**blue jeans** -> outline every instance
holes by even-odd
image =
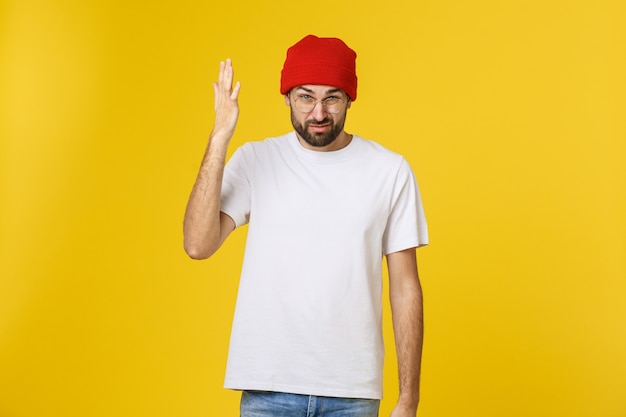
[[[304,395],[275,392],[243,391],[241,400],[240,417],[377,417],[378,415],[380,401],[376,399],[362,399],[340,398]]]

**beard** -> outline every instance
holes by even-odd
[[[291,109],[291,119],[293,127],[300,137],[308,144],[313,147],[324,147],[334,142],[339,135],[343,130],[345,123],[345,112],[336,125],[333,119],[327,117],[320,121],[313,120],[305,121],[303,125],[296,120],[293,109]],[[330,129],[325,132],[310,132],[308,127],[317,125],[329,125]]]

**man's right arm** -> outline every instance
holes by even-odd
[[[215,122],[201,166],[187,205],[184,221],[184,249],[189,256],[194,259],[205,259],[211,256],[221,245],[227,237],[235,229],[235,223],[229,216],[220,211],[221,187],[228,145],[234,133],[239,113],[238,100],[240,84],[236,83],[233,88],[233,70],[231,61],[227,60],[220,64],[219,81],[213,84],[215,97]]]

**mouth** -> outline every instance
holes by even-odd
[[[330,128],[330,125],[326,124],[322,125],[311,125],[309,126],[312,131],[317,132],[319,133],[324,132]]]
[[[316,123],[309,123],[309,128],[314,132],[319,133],[327,131],[331,127],[331,123],[325,120],[323,120]]]

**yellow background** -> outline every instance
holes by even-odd
[[[513,416],[625,417],[626,409],[626,4],[620,0],[537,0],[515,1],[414,0],[309,2],[277,1],[264,2],[5,0],[0,3],[0,417],[193,416],[238,416],[238,395],[221,388],[246,229],[238,230],[216,256],[205,262],[190,261],[182,250],[182,217],[212,123],[212,86],[220,60],[231,57],[241,84],[241,118],[232,147],[290,130],[288,111],[277,89],[286,48],[308,33],[341,37],[358,52],[359,97],[348,114],[347,130],[378,141],[408,158],[421,185],[431,233],[431,245],[418,253],[426,303],[426,325],[421,416]],[[392,408],[397,393],[389,310],[384,311],[388,350],[382,416]]]

